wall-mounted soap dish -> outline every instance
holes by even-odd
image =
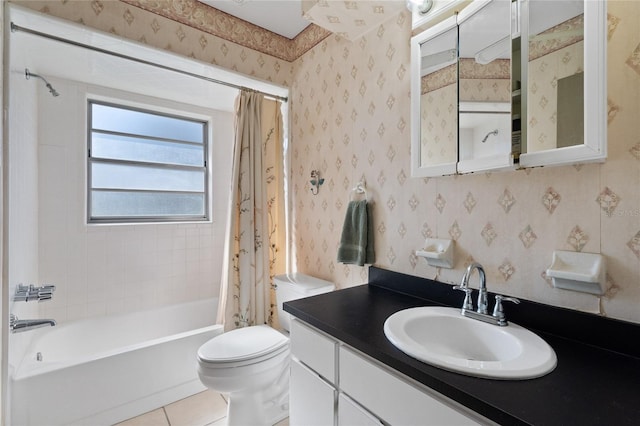
[[[575,252],[567,251],[553,251],[553,263],[546,271],[547,276],[551,278],[554,287],[558,288],[599,295],[604,294],[606,268],[604,259],[601,254]]]
[[[415,251],[417,256],[424,257],[429,265],[437,267],[448,268],[453,268],[454,262],[454,241],[446,239],[438,239],[426,238],[424,249]]]

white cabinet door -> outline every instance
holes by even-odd
[[[344,394],[340,393],[338,400],[338,418],[337,422],[338,426],[382,426],[383,424],[374,416]]]
[[[297,359],[316,372],[332,384],[336,383],[335,379],[336,371],[335,363],[336,359],[336,341],[327,336],[323,333],[304,324],[301,321],[294,318],[291,323],[291,328],[290,332],[291,340],[291,353],[293,357]]]
[[[290,413],[289,422],[291,426],[332,426],[334,422],[335,403],[336,391],[330,384],[325,381],[313,371],[294,359],[292,359],[291,364],[290,389]]]
[[[372,362],[342,345],[340,349],[339,363],[340,379],[340,389],[386,423],[393,425],[432,425],[445,426],[480,425],[478,415],[442,395],[425,387],[419,388]]]

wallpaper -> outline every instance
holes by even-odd
[[[353,42],[331,36],[296,61],[292,89],[292,165],[295,262],[301,271],[334,281],[342,288],[366,282],[367,269],[336,262],[336,254],[346,206],[358,181],[366,182],[369,200],[374,207],[376,266],[457,284],[472,259],[486,266],[489,291],[640,322],[640,189],[640,139],[637,123],[640,106],[640,32],[636,29],[640,14],[640,2],[609,1],[608,86],[608,160],[604,163],[422,179],[410,178],[410,119],[409,110],[410,16],[403,12]],[[555,249],[602,253],[607,260],[607,290],[603,298],[554,288],[545,275]],[[435,269],[413,253],[423,247],[425,237],[455,239],[455,268]],[[311,169],[319,169],[326,180],[318,195],[312,195],[308,182]]]
[[[335,261],[346,206],[358,181],[366,182],[368,197],[373,206],[377,266],[413,275],[438,279],[450,283],[459,283],[466,265],[474,259],[486,267],[490,291],[640,322],[640,171],[640,138],[637,124],[640,107],[640,34],[636,28],[640,17],[640,2],[608,1],[609,40],[608,47],[608,158],[605,163],[424,179],[410,178],[410,152],[409,77],[411,23],[409,13],[403,11],[352,41],[332,34],[325,38],[311,34],[301,34],[293,43],[297,57],[293,62],[253,49],[176,20],[118,1],[18,1],[32,8],[194,58],[291,87],[291,203],[294,262],[299,271],[334,281],[340,288],[367,282],[367,268],[343,265]],[[607,292],[602,298],[553,288],[544,273],[555,249],[602,253],[607,259]],[[422,247],[426,236],[455,239],[455,268],[435,270],[413,253]],[[317,196],[310,193],[309,175],[312,169],[318,169],[325,181]]]
[[[527,145],[528,151],[532,152],[555,148],[557,144],[557,130],[558,80],[579,73],[583,70],[584,58],[584,41],[576,43],[531,60],[529,69],[528,94],[528,125],[527,129],[528,135]]]
[[[327,35],[326,31],[314,26],[301,35],[297,43],[232,17],[194,0],[185,0],[178,2],[139,0],[33,0],[9,0],[13,3],[146,44],[157,48],[166,50],[285,86],[292,83],[292,58]],[[267,48],[254,50],[257,40],[262,40]],[[200,29],[205,27],[209,29],[206,33]],[[226,38],[219,37],[226,33]]]
[[[456,153],[458,120],[457,105],[458,85],[452,84],[426,93],[421,96],[421,133],[421,165],[434,165],[450,163],[455,163],[457,159]]]

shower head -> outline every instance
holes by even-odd
[[[59,92],[56,91],[51,85],[52,84],[46,83],[46,86],[49,90],[53,97],[55,97],[59,96]]]
[[[55,97],[59,96],[59,92],[53,88],[51,84],[43,77],[37,74],[32,73],[27,69],[25,69],[25,77],[27,80],[33,77],[41,79],[45,84],[47,88],[53,97]]]
[[[482,143],[485,143],[489,137],[489,136],[494,135],[498,135],[499,131],[500,130],[496,129],[495,130],[488,132],[484,138],[483,137]]]

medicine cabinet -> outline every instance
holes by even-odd
[[[411,105],[412,125],[412,176],[435,176],[455,174],[458,157],[458,68],[457,52],[458,44],[458,31],[455,15],[443,21],[412,39],[411,82],[412,101]]]
[[[416,177],[495,170],[507,170],[523,167],[546,166],[602,161],[606,158],[606,2],[602,0],[568,0],[557,2],[542,0],[475,0],[457,14],[411,38],[412,138],[412,175]]]
[[[457,20],[459,31],[459,96],[458,100],[459,128],[459,156],[457,170],[460,173],[508,168],[513,168],[512,140],[511,135],[511,6],[507,0],[475,1],[459,13]]]

